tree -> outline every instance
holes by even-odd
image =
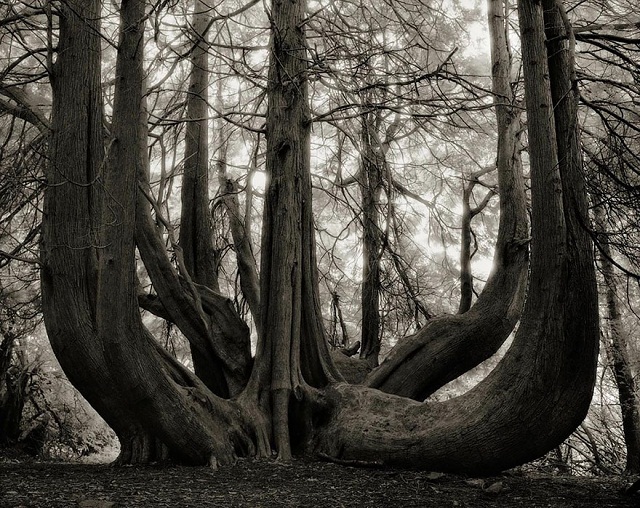
[[[600,267],[602,274],[604,294],[604,300],[606,307],[607,333],[605,337],[607,354],[610,360],[619,396],[625,442],[627,451],[626,470],[631,473],[637,473],[640,469],[640,407],[638,403],[636,383],[632,370],[627,335],[621,314],[617,279],[612,260],[612,251],[606,239],[600,241],[601,252],[599,258]],[[596,218],[599,228],[606,230],[603,210],[599,208],[596,212]]]
[[[373,462],[446,471],[485,473],[521,464],[557,446],[582,421],[592,395],[598,346],[597,297],[590,240],[582,225],[587,221],[586,199],[580,166],[575,96],[569,70],[574,57],[564,39],[556,42],[547,65],[542,4],[523,0],[519,4],[528,123],[532,186],[531,266],[528,295],[514,344],[495,370],[468,394],[446,402],[425,404],[366,386],[347,385],[329,355],[319,296],[310,171],[310,124],[305,1],[275,0],[268,13],[271,29],[266,121],[268,188],[265,197],[260,270],[260,330],[255,358],[246,360],[247,342],[238,341],[237,317],[227,300],[195,275],[196,266],[179,260],[175,269],[167,255],[151,215],[144,65],[146,1],[122,0],[113,102],[108,131],[104,127],[100,86],[101,1],[73,1],[60,4],[57,57],[51,76],[53,93],[52,128],[42,231],[41,272],[44,317],[51,343],[68,377],[117,433],[122,445],[119,463],[145,462],[165,458],[198,464],[228,464],[238,456],[267,456],[273,448],[282,460],[300,451],[312,451],[333,461]],[[478,348],[474,361],[503,342],[519,316],[526,271],[525,203],[514,162],[517,135],[508,135],[499,156],[501,231],[496,252],[496,269],[481,298],[463,315],[438,319],[420,337],[434,337],[445,344],[461,336],[455,347]],[[211,344],[213,352],[231,366],[239,389],[216,394],[198,374],[190,372],[162,349],[144,326],[137,308],[136,246],[163,307],[193,345]],[[427,375],[409,362],[423,346],[410,339],[409,349],[394,355],[394,368],[382,377],[389,381],[405,362],[417,379]],[[404,385],[411,397],[420,398],[433,389],[434,378]],[[504,129],[519,129],[505,106]],[[545,9],[561,17],[562,7],[552,3]],[[197,30],[196,46],[206,39],[204,31]],[[453,355],[442,363],[449,368],[458,361]],[[483,332],[477,347],[468,338]],[[496,97],[508,97],[507,91],[496,89]],[[220,334],[209,334],[213,322]]]
[[[445,384],[492,355],[508,337],[520,315],[524,294],[528,264],[527,240],[528,236],[524,186],[521,168],[519,139],[521,128],[511,84],[511,60],[506,12],[507,6],[501,2],[490,2],[489,23],[492,39],[492,78],[498,130],[498,141],[496,163],[499,181],[501,217],[494,258],[494,271],[474,306],[461,315],[447,316],[434,319],[413,336],[399,343],[382,365],[373,371],[366,380],[367,385],[387,392],[423,400]],[[463,223],[463,234],[471,231]],[[422,376],[415,376],[415,371],[423,372]]]

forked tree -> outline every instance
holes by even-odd
[[[527,233],[524,193],[517,155],[518,119],[510,105],[504,45],[494,53],[496,107],[501,138],[498,154],[501,219],[494,273],[476,304],[465,314],[433,320],[423,331],[404,341],[363,385],[347,385],[330,357],[321,315],[311,197],[310,131],[305,30],[306,5],[300,0],[274,0],[269,9],[271,31],[266,134],[269,183],[265,196],[260,273],[260,332],[255,356],[251,358],[247,329],[228,300],[209,285],[211,280],[174,242],[177,264],[171,263],[153,217],[153,200],[149,192],[145,95],[144,42],[147,4],[141,0],[122,0],[114,98],[110,124],[105,130],[100,77],[101,1],[70,0],[60,4],[58,53],[52,73],[53,100],[51,145],[42,233],[42,289],[45,320],[52,346],[70,380],[114,429],[121,443],[120,463],[139,463],[166,458],[193,464],[228,464],[239,456],[269,456],[274,450],[282,460],[296,453],[313,453],[338,462],[385,464],[445,471],[485,473],[511,467],[540,456],[563,441],[585,417],[593,389],[599,336],[597,300],[591,244],[585,230],[587,208],[579,155],[575,91],[572,85],[570,32],[560,3],[520,0],[519,7],[531,167],[531,235]],[[520,323],[511,348],[492,373],[468,393],[443,403],[420,402],[439,385],[494,352],[510,333],[519,317]],[[140,299],[179,326],[202,361],[192,373],[163,350],[140,321]],[[158,296],[139,299],[137,292],[136,247]],[[505,34],[505,12],[502,2],[491,0],[496,30]],[[544,11],[563,35],[546,46]],[[194,65],[207,27],[195,22]],[[530,259],[527,300],[521,313],[529,247]],[[193,192],[192,206],[201,206],[203,196]],[[198,175],[196,165],[184,177]]]

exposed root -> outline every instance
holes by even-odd
[[[384,462],[380,460],[372,461],[342,459],[334,457],[322,452],[315,453],[318,458],[325,461],[347,466],[356,467],[376,468],[380,468],[384,467]]]

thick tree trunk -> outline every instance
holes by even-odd
[[[51,124],[50,161],[46,170],[47,188],[45,192],[41,247],[41,275],[42,307],[48,336],[55,354],[70,381],[103,417],[120,438],[145,434],[132,411],[123,404],[113,376],[106,366],[104,350],[95,330],[98,232],[100,228],[100,208],[97,197],[97,170],[102,164],[104,156],[100,72],[100,1],[70,1],[61,5],[59,51],[52,77],[53,99]],[[142,457],[136,455],[129,458],[132,463]]]
[[[62,5],[60,48],[54,79],[53,134],[42,233],[42,281],[45,318],[52,345],[69,377],[118,434],[122,444],[121,463],[171,456],[192,463],[229,463],[238,455],[266,455],[272,441],[281,459],[291,456],[292,437],[305,441],[315,429],[317,451],[336,460],[377,461],[404,466],[483,474],[525,462],[558,445],[577,425],[587,411],[594,379],[598,337],[596,294],[589,239],[581,226],[586,219],[586,204],[575,149],[575,116],[555,119],[571,164],[559,164],[553,119],[564,105],[551,102],[549,87],[540,3],[520,1],[532,177],[532,259],[530,293],[514,344],[497,368],[479,385],[464,396],[439,404],[423,404],[367,388],[338,383],[340,377],[330,359],[320,313],[311,198],[306,42],[304,35],[305,3],[294,0],[274,0],[270,19],[273,25],[269,83],[267,168],[271,179],[265,201],[261,291],[262,331],[249,385],[235,402],[215,397],[200,380],[162,350],[143,326],[137,310],[135,239],[145,262],[159,260],[160,297],[167,313],[173,312],[166,292],[182,284],[155,249],[145,193],[147,123],[144,109],[143,64],[145,1],[123,0],[110,144],[104,162],[100,91],[99,1],[73,2]],[[485,292],[503,306],[503,315],[478,303],[466,314],[494,312],[482,325],[503,332],[519,315],[521,292],[513,288],[506,299],[502,292],[523,282],[522,208],[515,173],[500,172],[502,212],[494,278]],[[177,301],[201,315],[211,290],[190,280],[186,273],[186,292]],[[443,335],[473,328],[452,320],[436,320]],[[195,335],[207,330],[206,320],[192,324]],[[504,153],[515,154],[508,143]],[[159,275],[148,265],[152,279]]]
[[[118,214],[104,230],[100,253],[96,322],[99,335],[107,353],[107,363],[123,393],[125,403],[137,409],[141,424],[151,433],[160,437],[174,455],[189,462],[215,464],[233,462],[238,452],[245,453],[255,446],[247,431],[253,427],[248,416],[242,413],[236,404],[216,398],[179,364],[163,353],[143,327],[137,308],[135,289],[135,252],[136,204],[139,196],[138,177],[147,167],[147,126],[143,95],[144,1],[130,0],[123,2],[121,10],[121,31],[116,69],[116,85],[112,123],[113,147],[106,160],[104,181],[105,198],[110,205],[103,208]]]
[[[291,456],[290,415],[296,418],[295,433],[305,434],[310,416],[297,404],[291,404],[292,393],[298,400],[310,394],[309,387],[320,387],[340,377],[330,358],[321,317],[315,254],[315,242],[311,204],[310,151],[310,116],[308,102],[306,39],[304,31],[305,3],[295,0],[274,0],[271,11],[272,33],[268,92],[266,169],[270,179],[265,198],[261,260],[261,275],[260,314],[262,323],[254,369],[247,393],[255,395],[271,417],[273,441],[279,457],[284,460]]]
[[[520,0],[519,7],[530,148],[532,191],[532,242],[530,287],[520,325],[512,346],[494,371],[466,395],[441,403],[423,404],[358,387],[336,386],[332,397],[336,408],[329,423],[318,436],[317,449],[331,458],[379,462],[438,470],[484,474],[514,466],[542,455],[562,442],[581,422],[589,407],[595,378],[599,338],[597,296],[592,250],[588,235],[578,222],[588,220],[582,176],[575,171],[578,166],[559,165],[554,121],[554,107],[549,89],[567,84],[549,82],[545,43],[542,5],[530,0]],[[567,119],[576,128],[575,117]]]
[[[520,154],[519,138],[521,126],[510,85],[511,60],[507,36],[507,21],[502,0],[491,0],[489,7],[489,25],[492,37],[492,71],[498,134],[498,142],[496,162],[499,186],[500,222],[494,257],[494,268],[482,292],[473,306],[463,314],[434,318],[416,334],[399,342],[382,364],[371,372],[365,382],[367,386],[422,401],[439,388],[493,355],[509,336],[520,316],[527,282],[528,256],[528,220]]]
[[[193,283],[187,272],[181,278],[169,260],[160,234],[150,213],[147,169],[139,175],[140,188],[148,190],[139,192],[136,216],[137,223],[136,234],[136,244],[158,297],[146,295],[137,297],[141,307],[176,324],[187,339],[193,349],[197,349],[202,357],[211,359],[211,365],[217,368],[210,373],[218,380],[217,389],[226,389],[220,395],[238,394],[246,384],[251,370],[250,332],[248,327],[238,314],[231,300],[205,286]],[[174,250],[180,251],[180,247],[174,244]]]
[[[70,380],[116,432],[122,445],[119,461],[125,463],[144,462],[170,456],[192,463],[229,463],[239,453],[253,453],[260,431],[254,421],[238,404],[215,398],[200,381],[159,347],[143,327],[137,310],[134,238],[139,175],[146,166],[146,117],[143,113],[143,26],[145,2],[129,0],[122,3],[121,30],[116,69],[116,86],[109,149],[106,160],[102,161],[103,149],[100,80],[99,2],[79,2],[63,7],[61,21],[60,50],[54,76],[53,136],[43,223],[42,258],[43,307],[48,334],[56,355]],[[100,187],[96,177],[100,168]]]

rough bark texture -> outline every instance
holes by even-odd
[[[266,169],[270,179],[265,198],[261,260],[261,277],[260,312],[262,324],[251,387],[270,408],[274,447],[283,460],[291,456],[289,416],[296,409],[290,401],[293,392],[299,399],[307,386],[318,387],[340,377],[330,359],[321,317],[318,289],[313,220],[311,208],[310,149],[310,116],[308,107],[306,41],[304,30],[305,4],[295,0],[274,0],[271,12],[272,33],[268,93]],[[305,415],[297,415],[297,433],[303,433],[307,425]]]
[[[363,245],[363,265],[361,295],[361,309],[362,313],[361,322],[361,343],[360,358],[365,360],[370,367],[378,366],[381,343],[380,301],[381,277],[382,235],[380,225],[380,201],[383,185],[382,173],[384,162],[376,132],[377,114],[365,100],[364,106],[365,112],[362,116],[362,129],[361,138],[362,142],[361,169],[357,178],[361,195]]]
[[[498,133],[498,143],[496,161],[499,185],[500,221],[495,250],[493,271],[476,303],[464,314],[434,318],[416,334],[399,342],[382,364],[369,375],[365,383],[369,387],[419,400],[423,400],[442,386],[494,354],[510,334],[521,313],[527,281],[528,255],[528,221],[520,155],[519,133],[521,124],[514,102],[510,83],[511,61],[506,32],[507,22],[502,1],[491,0],[489,11],[489,24],[492,36],[492,71]]]
[[[582,175],[576,172],[577,164],[570,167],[558,164],[553,105],[550,88],[567,84],[550,82],[546,57],[542,4],[528,0],[520,0],[519,7],[524,74],[526,90],[532,185],[532,243],[529,293],[519,328],[512,346],[494,371],[467,394],[443,403],[423,404],[358,387],[337,386],[331,396],[336,408],[331,420],[319,436],[317,448],[328,456],[340,459],[373,461],[439,470],[485,474],[536,458],[558,445],[579,425],[588,410],[595,378],[599,337],[596,287],[591,245],[587,233],[578,223],[588,218]]]
[[[112,374],[105,368],[106,360],[95,329],[96,302],[95,297],[99,219],[99,208],[96,196],[97,170],[104,160],[100,70],[99,1],[71,1],[61,5],[59,51],[52,77],[53,99],[51,124],[50,161],[46,173],[48,187],[45,192],[41,247],[41,280],[43,312],[48,336],[55,354],[68,378],[122,439],[143,432],[131,411],[123,405]],[[135,462],[139,456],[130,458]]]
[[[147,123],[143,99],[144,1],[128,0],[121,5],[121,31],[116,69],[116,84],[112,128],[114,144],[105,164],[105,195],[119,205],[109,207],[118,213],[103,234],[104,248],[100,251],[97,324],[98,331],[107,352],[107,360],[128,405],[136,408],[140,422],[149,432],[160,437],[175,456],[187,462],[216,464],[233,462],[238,452],[245,453],[255,446],[247,433],[251,427],[250,421],[234,403],[216,398],[198,380],[161,350],[143,327],[137,309],[135,290],[135,256],[136,204],[138,200],[138,177],[146,168]]]
[[[43,226],[42,259],[43,306],[48,334],[55,352],[67,376],[117,433],[122,445],[119,461],[123,463],[145,462],[170,456],[192,463],[233,462],[237,452],[250,453],[254,448],[255,425],[237,404],[214,397],[200,381],[159,347],[143,327],[137,310],[134,239],[138,193],[137,177],[146,163],[146,117],[143,113],[143,26],[145,2],[128,0],[121,4],[121,35],[117,57],[115,94],[109,151],[104,162],[100,84],[100,46],[99,27],[94,24],[99,18],[99,2],[78,2],[65,7],[61,21],[61,46],[54,77],[53,136]],[[96,185],[99,168],[100,186]]]
[[[141,295],[137,298],[141,306],[153,313],[176,324],[194,349],[200,351],[200,356],[211,358],[212,374],[216,376],[218,395],[236,394],[245,386],[251,369],[250,338],[249,328],[237,313],[231,300],[202,285],[195,284],[188,275],[180,277],[168,258],[163,241],[152,217],[147,196],[149,187],[147,169],[142,167],[138,179],[142,191],[138,193],[136,239],[136,244],[151,280],[157,295]],[[175,244],[174,249],[180,252],[180,247]]]
[[[586,219],[586,204],[577,147],[574,100],[564,102],[554,87],[567,91],[572,85],[563,73],[552,71],[550,87],[540,2],[521,0],[520,6],[532,176],[532,259],[529,297],[513,346],[495,370],[468,394],[444,403],[424,404],[368,388],[342,384],[328,352],[319,303],[309,167],[309,124],[304,27],[305,3],[295,0],[274,0],[270,14],[272,34],[269,82],[267,170],[271,179],[265,198],[261,293],[262,332],[249,385],[235,401],[220,399],[157,344],[143,326],[137,309],[135,239],[157,290],[165,312],[180,317],[183,327],[191,326],[195,342],[209,336],[204,308],[223,309],[216,293],[187,277],[179,280],[157,243],[145,198],[147,163],[147,121],[144,109],[143,65],[145,1],[123,0],[109,150],[104,162],[100,91],[99,1],[63,3],[59,52],[54,79],[53,129],[42,235],[42,282],[45,319],[52,346],[70,380],[116,431],[123,445],[120,462],[129,463],[171,456],[190,463],[230,463],[239,455],[267,455],[272,443],[281,458],[289,458],[293,441],[306,441],[314,431],[316,451],[336,460],[375,462],[437,470],[484,474],[525,462],[558,445],[578,425],[587,410],[594,381],[598,339],[597,303],[591,246],[582,225]],[[499,148],[501,222],[494,274],[478,302],[464,315],[435,320],[431,343],[457,336],[507,335],[519,315],[525,271],[523,201],[517,170],[512,172],[515,136]],[[423,344],[410,345],[404,354],[413,374],[424,362],[410,363],[422,354]],[[195,308],[198,319],[190,324],[185,314]],[[185,313],[175,312],[172,302],[178,303]],[[471,361],[457,352],[459,364]],[[169,294],[179,286],[179,297]]]

